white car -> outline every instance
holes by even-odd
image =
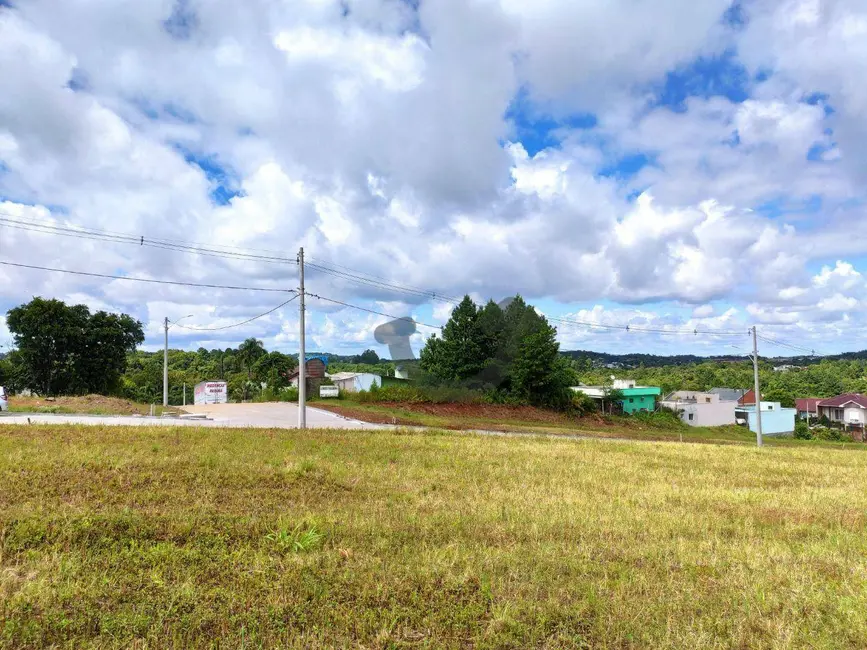
[[[7,395],[6,391],[4,387],[0,386],[0,411],[8,411],[8,406]]]

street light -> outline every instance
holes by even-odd
[[[184,319],[193,317],[193,315],[186,315],[173,322],[169,321],[168,317],[165,317],[164,321],[165,335],[164,358],[163,389],[163,404],[164,408],[168,406],[168,333],[170,326],[176,324]]]

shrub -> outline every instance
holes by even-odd
[[[664,428],[678,428],[687,426],[673,409],[661,407],[656,412],[639,412],[632,415],[631,417],[649,426]]]
[[[806,440],[810,440],[815,439],[807,424],[805,421],[799,421],[795,423],[794,436],[795,439]]]
[[[585,394],[577,391],[572,397],[571,403],[571,407],[574,413],[579,416],[584,416],[596,413],[598,412],[599,408],[596,400]]]
[[[375,385],[368,391],[362,391],[356,394],[356,399],[363,403],[374,403],[391,402],[415,404],[431,403],[435,404],[448,403],[482,403],[483,395],[479,392],[463,388],[449,387],[424,387],[406,384],[408,385],[391,385],[380,387]]]

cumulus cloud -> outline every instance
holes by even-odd
[[[555,300],[564,314],[626,322],[746,328],[754,319],[798,337],[833,336],[844,346],[864,310],[859,256],[867,252],[864,186],[865,12],[855,1],[784,0],[742,5],[743,25],[731,25],[729,0],[660,3],[475,0],[410,3],[387,0],[302,0],[295,3],[149,0],[132,3],[34,0],[0,8],[0,218],[71,226],[76,224],[160,240],[203,242],[225,251],[243,249],[287,261],[250,261],[12,229],[0,222],[4,259],[103,273],[248,286],[297,288],[296,250],[303,245],[309,257],[308,288],[325,296],[442,323],[449,311],[431,295],[498,299],[519,293],[531,300]],[[193,314],[190,324],[213,327],[264,312],[279,303],[276,295],[137,285],[2,267],[0,273],[5,308],[39,293],[129,312],[146,322],[152,346],[162,318]],[[373,330],[388,319],[311,300],[310,339],[318,348],[354,351],[375,345]],[[662,89],[694,62],[721,56],[746,69],[745,98],[686,84],[682,101],[665,101]],[[224,335],[177,331],[178,343],[196,347],[258,336],[277,346],[297,346],[297,309],[290,307]],[[635,342],[652,350],[664,343],[648,337]],[[578,309],[601,301],[622,307]],[[598,328],[588,341],[608,344]]]

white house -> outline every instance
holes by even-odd
[[[837,422],[862,427],[867,423],[867,396],[859,394],[846,394],[819,401],[817,405],[818,417],[824,416],[833,422]]]
[[[661,405],[679,412],[682,420],[690,426],[703,426],[707,427],[727,425],[736,423],[735,411],[737,406],[737,401],[721,400],[719,394],[690,391],[679,391],[669,395],[662,401]]]
[[[370,390],[372,386],[382,387],[382,378],[378,375],[370,373],[363,373],[341,372],[329,376],[333,383],[342,391],[351,393]]]

